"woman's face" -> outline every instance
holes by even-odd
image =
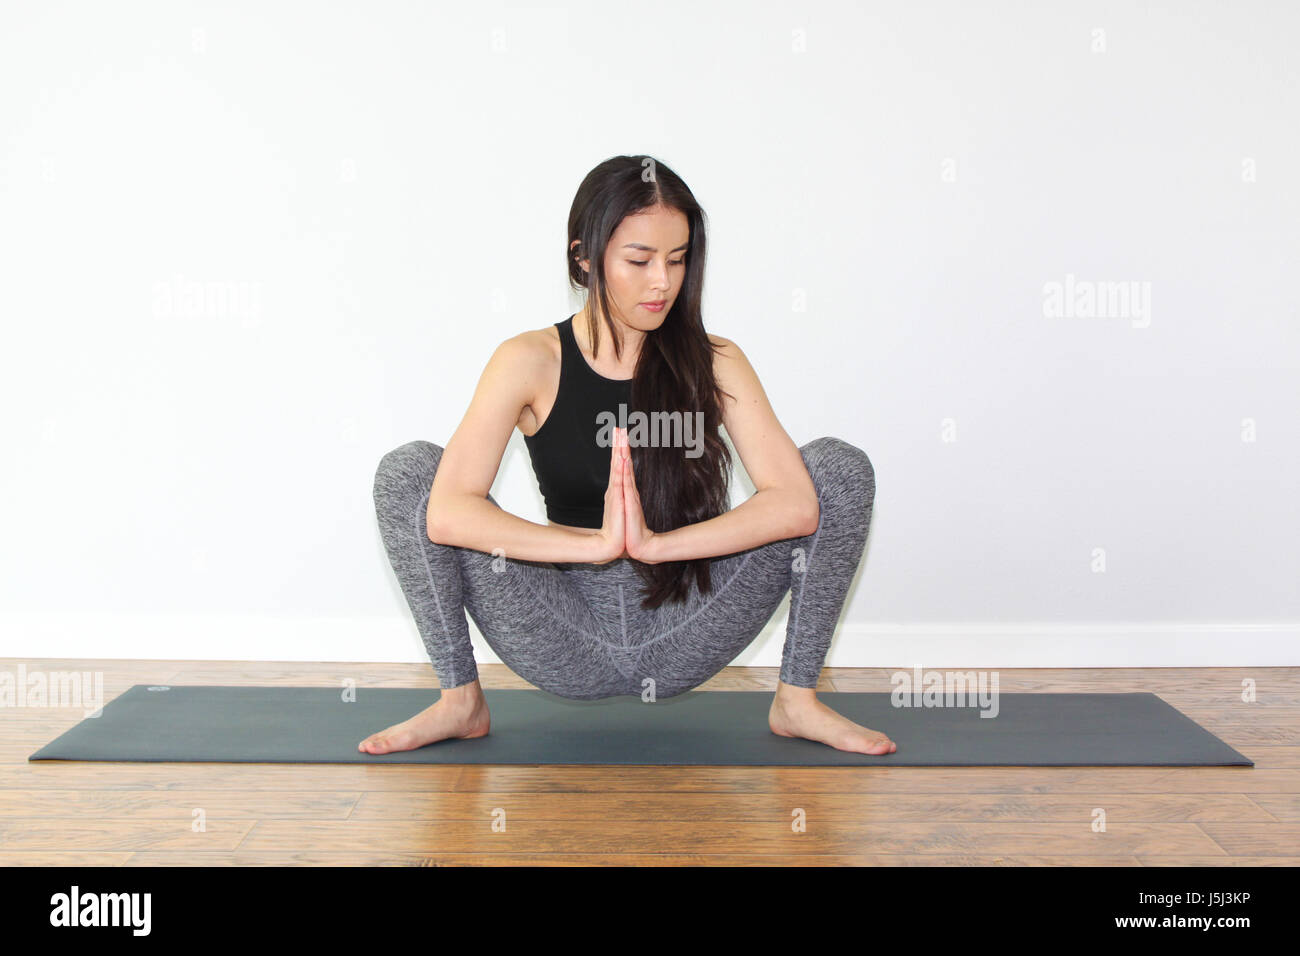
[[[641,213],[625,217],[614,232],[605,252],[605,274],[614,317],[639,330],[648,331],[658,328],[671,309],[681,288],[685,272],[685,258],[690,236],[688,219],[680,210],[670,210],[660,206]],[[655,311],[645,305],[663,301],[662,308]],[[590,264],[583,259],[580,264],[586,270]]]

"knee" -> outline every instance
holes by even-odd
[[[825,483],[830,482],[845,486],[865,496],[869,504],[873,501],[875,492],[875,479],[874,468],[866,452],[853,444],[832,436],[822,436],[801,447],[800,451],[817,488],[820,497]]]
[[[442,447],[429,441],[417,440],[399,446],[386,453],[379,462],[374,478],[374,494],[377,500],[383,495],[393,493],[417,485],[426,491],[431,484],[443,452]]]

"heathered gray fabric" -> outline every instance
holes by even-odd
[[[763,629],[788,591],[792,597],[779,678],[797,687],[814,688],[867,540],[875,492],[874,468],[863,450],[829,435],[799,448],[819,498],[821,515],[816,532],[711,559],[712,590],[702,595],[693,581],[687,602],[641,609],[641,583],[629,558],[603,564],[533,562],[430,541],[425,528],[429,494],[443,448],[429,441],[412,441],[384,454],[373,481],[376,512],[386,550],[442,687],[455,688],[478,679],[466,617],[467,612],[496,654],[517,674],[543,690],[571,699],[589,700],[653,690],[654,697],[672,697],[699,686],[729,664]]]

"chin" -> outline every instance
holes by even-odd
[[[662,325],[667,315],[671,310],[671,306],[667,307],[657,315],[635,307],[631,311],[632,318],[623,318],[624,323],[643,332],[654,331]]]

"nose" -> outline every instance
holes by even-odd
[[[652,297],[663,297],[670,285],[668,277],[668,269],[666,264],[656,264],[652,269]]]

